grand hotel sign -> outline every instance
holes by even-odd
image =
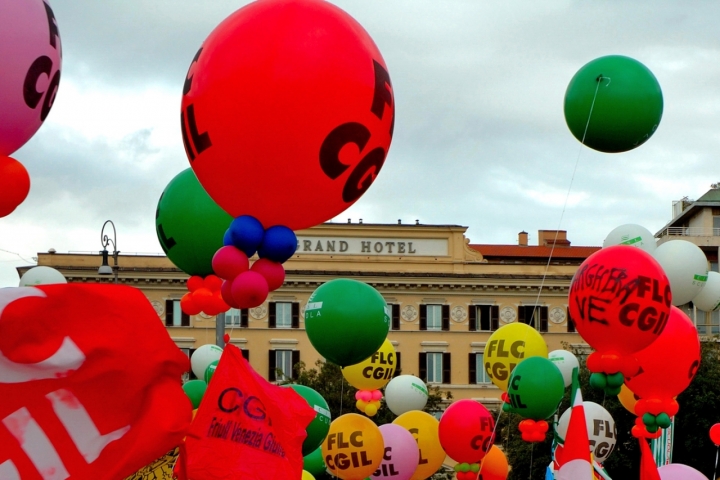
[[[348,255],[410,256],[448,256],[448,239],[440,239],[369,237],[312,236],[298,236],[298,246],[296,254]]]

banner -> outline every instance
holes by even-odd
[[[115,480],[126,477],[179,444],[190,422],[191,406],[181,387],[181,376],[189,367],[188,359],[173,343],[148,300],[139,290],[125,286],[90,284],[64,284],[0,289],[0,461],[0,477],[4,480]]]
[[[670,426],[665,429],[661,429],[661,433],[660,437],[651,440],[650,445],[657,466],[660,467],[672,463],[672,456],[674,432],[674,417],[672,417]]]

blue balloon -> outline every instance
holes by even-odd
[[[289,228],[281,225],[277,225],[269,228],[265,231],[265,235],[258,249],[258,255],[262,258],[266,258],[278,263],[283,263],[293,256],[297,248],[297,238],[294,232]]]
[[[232,237],[230,229],[228,228],[225,232],[223,238],[223,245],[226,246],[233,246]]]
[[[230,239],[233,245],[250,257],[257,251],[263,239],[264,231],[262,224],[254,217],[247,215],[236,217],[229,226]]]

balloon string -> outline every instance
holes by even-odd
[[[719,445],[716,451],[715,468],[714,466],[713,478],[716,478],[717,474],[718,457],[718,453],[720,453],[720,447]]]
[[[531,443],[531,447],[530,464],[528,480],[531,480],[532,475],[533,461],[534,446],[535,442]]]

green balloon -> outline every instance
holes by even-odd
[[[514,369],[508,383],[508,395],[510,399],[510,410],[521,415],[522,417],[535,420],[542,420],[552,416],[561,402],[564,392],[564,382],[561,372],[552,361],[542,357],[530,357],[521,361]]]
[[[219,360],[215,360],[209,364],[204,373],[204,381],[208,384],[209,384],[211,379],[214,374],[216,369],[219,362]]]
[[[183,390],[190,400],[192,404],[194,409],[198,408],[205,393],[207,388],[207,383],[203,380],[190,380],[182,385]]]
[[[320,446],[314,450],[310,453],[304,456],[303,463],[303,469],[309,472],[314,476],[320,475],[326,471],[326,466],[322,454],[322,447]]]
[[[389,318],[387,304],[378,291],[365,283],[349,279],[335,279],[324,284],[317,288],[310,297],[305,312],[305,326],[308,337],[312,345],[325,359],[342,367],[356,364],[369,357],[378,350],[385,340],[389,330]]]
[[[179,174],[168,184],[159,200],[156,212],[156,231],[161,247],[171,261],[179,268],[190,275],[206,276],[213,273],[212,259],[216,251],[222,247],[224,234],[233,218],[219,207],[204,190],[192,170],[188,168]]]
[[[624,152],[638,147],[651,137],[659,125],[663,110],[663,100],[661,88],[657,80],[650,70],[641,63],[631,58],[618,55],[612,55],[595,59],[581,68],[570,81],[565,95],[564,112],[567,125],[575,137],[589,147],[602,152],[611,153]]]
[[[311,388],[306,386],[294,384],[289,384],[284,386],[294,389],[316,412],[316,416],[306,428],[307,436],[303,443],[302,450],[303,456],[311,454],[314,450],[318,449],[326,437],[330,429],[331,417],[328,404],[325,400],[318,392]],[[304,469],[314,474],[314,473],[306,468]]]

